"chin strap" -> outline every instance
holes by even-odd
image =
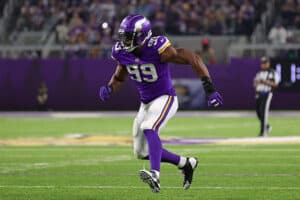
[[[144,45],[145,42],[150,39],[152,35],[152,31],[150,31],[152,30],[148,31],[147,36],[146,35],[145,39],[141,42],[142,43],[135,46],[134,45],[134,40],[132,40],[131,45],[131,46],[125,49],[129,52],[135,51],[134,50],[138,47]],[[137,33],[134,33],[134,37],[133,35],[134,38]]]

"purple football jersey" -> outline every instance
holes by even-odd
[[[169,67],[169,63],[162,63],[160,54],[171,44],[167,38],[163,36],[159,36],[157,37],[152,37],[143,45],[141,49],[140,55],[141,56],[137,57],[132,53],[122,49],[121,44],[118,42],[113,46],[112,51],[112,58],[116,60],[128,71],[130,79],[134,82],[139,92],[141,101],[144,103],[148,103],[154,99],[162,95],[167,95],[176,96],[175,91],[172,85]]]

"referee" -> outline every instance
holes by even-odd
[[[271,69],[270,66],[270,62],[268,58],[263,56],[260,60],[260,65],[261,69],[256,75],[254,81],[254,86],[256,93],[255,97],[256,101],[256,112],[258,117],[260,121],[260,132],[259,136],[263,136],[264,137],[268,135],[272,128],[271,127],[268,123],[268,119],[269,109],[271,101],[273,95],[272,91],[278,86],[279,81],[279,77],[275,70]]]

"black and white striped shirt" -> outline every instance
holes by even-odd
[[[280,80],[279,76],[276,72],[275,70],[271,69],[267,70],[260,70],[256,75],[254,81],[264,80],[273,82],[277,84],[281,81]],[[255,86],[256,93],[257,92],[270,92],[272,91],[272,87],[264,84],[262,83],[257,83]]]

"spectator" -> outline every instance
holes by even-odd
[[[69,25],[69,29],[71,30],[77,27],[83,26],[83,21],[79,15],[79,14],[76,10],[75,12],[74,10],[73,15],[70,21]]]
[[[65,41],[73,47],[70,49],[87,49],[87,45],[93,45],[109,43],[117,38],[118,22],[127,15],[133,13],[137,12],[146,16],[152,21],[154,35],[165,33],[169,34],[196,35],[202,34],[221,35],[234,35],[234,34],[251,36],[255,23],[259,17],[255,18],[256,12],[261,13],[266,3],[263,1],[259,1],[259,8],[255,5],[258,5],[258,0],[192,0],[188,1],[184,0],[170,0],[166,1],[152,0],[62,0],[25,0],[16,23],[17,23],[16,29],[12,31],[11,38],[15,38],[18,32],[26,30],[33,30],[37,31],[42,30],[46,27],[53,28],[57,35],[57,42],[62,43]],[[282,16],[287,16],[294,12],[296,7],[292,0],[287,0],[283,7],[279,9]],[[102,32],[101,26],[105,23],[109,27],[109,31]],[[295,17],[296,24],[300,24],[300,16]],[[50,26],[56,24],[55,28]]]
[[[200,55],[205,64],[215,64],[216,62],[215,54],[215,50],[210,46],[210,42],[209,39],[204,39],[201,41],[202,47],[201,51],[195,52],[199,55]]]
[[[98,24],[96,15],[92,14],[94,15],[91,15],[88,27],[87,28],[87,40],[88,44],[95,45],[99,45],[100,43],[100,39],[99,26]]]
[[[295,19],[296,13],[296,5],[294,1],[295,0],[286,0],[284,4],[281,7],[281,17],[283,21],[283,24],[288,27],[293,26],[293,23]]]
[[[115,27],[114,23],[130,13],[139,13],[149,17],[154,22],[154,28],[160,32],[165,31],[172,34],[204,34],[209,33],[214,35],[229,34],[251,34],[254,26],[254,13],[255,11],[253,1],[244,0],[244,2],[240,7],[240,0],[218,0],[211,1],[193,0],[189,1],[181,0],[164,1],[154,0],[142,0],[140,1],[132,0],[64,0],[60,1],[56,0],[27,0],[22,7],[21,12],[21,16],[18,21],[18,30],[39,30],[43,29],[44,25],[52,20],[57,21],[65,18],[69,26],[70,31],[73,27],[73,23],[77,24],[79,20],[87,24],[91,15],[95,15],[98,23],[108,22],[111,27]],[[113,35],[116,30],[112,28]],[[287,9],[291,6],[288,4]],[[237,17],[239,12],[239,19]]]
[[[283,26],[280,22],[277,22],[274,27],[270,30],[268,37],[272,44],[283,44],[287,43],[287,41],[290,35],[289,33]]]
[[[66,20],[64,19],[65,20],[61,20],[56,27],[56,41],[59,43],[65,43],[67,40],[67,35],[69,30],[67,24]]]
[[[134,12],[134,8],[132,7],[136,7],[131,3],[132,4],[128,5],[128,0],[120,0],[120,2],[117,6],[118,15],[115,17],[117,18],[116,21],[120,21],[124,18],[130,13]]]
[[[38,31],[36,30],[41,30],[43,28],[44,22],[44,16],[41,9],[40,8],[36,6],[32,6],[31,9],[30,15],[31,15],[30,19],[31,27],[32,29]]]
[[[89,10],[90,13],[95,15],[98,16],[99,16],[101,8],[100,0],[94,0],[92,4],[90,5]]]
[[[175,4],[171,4],[170,6],[170,10],[169,8],[166,15],[166,31],[172,34],[178,34],[180,33],[179,24],[181,23],[180,20],[180,13]]]
[[[104,0],[101,4],[100,9],[98,14],[101,14],[101,16],[103,19],[103,21],[106,21],[111,23],[116,14],[115,5],[112,0]]]
[[[297,1],[296,14],[294,24],[297,29],[300,29],[300,0]]]
[[[160,35],[165,33],[166,20],[166,16],[164,12],[160,11],[156,12],[153,20],[152,21],[152,30],[154,35]]]
[[[254,7],[250,3],[248,0],[245,0],[243,5],[241,6],[240,11],[240,15],[242,22],[243,27],[244,25],[243,31],[244,31],[243,35],[244,34],[248,36],[249,39],[252,33],[254,28],[254,23],[255,11]]]
[[[149,18],[154,11],[153,8],[148,0],[141,0],[137,6],[136,9],[136,13],[140,14]]]
[[[48,108],[47,109],[48,93],[48,89],[45,82],[43,81],[42,81],[39,86],[38,91],[37,98],[38,106],[38,110],[41,111],[46,111]]]
[[[113,44],[111,29],[111,28],[107,26],[103,26],[102,24],[101,40],[101,44],[102,48],[101,53],[101,57],[105,57],[106,58],[110,57],[111,53],[111,47]]]

